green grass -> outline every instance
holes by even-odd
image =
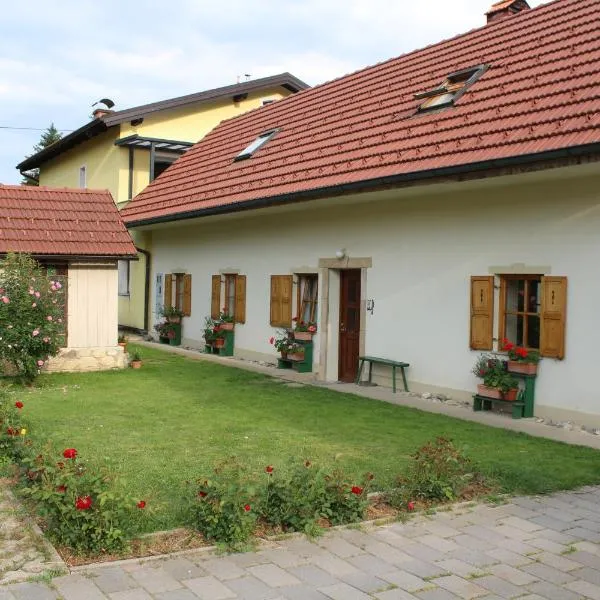
[[[30,422],[30,432],[36,440],[51,439],[59,452],[65,447],[76,447],[83,459],[107,464],[123,477],[128,490],[158,507],[151,528],[166,528],[182,524],[182,496],[189,492],[186,483],[207,475],[216,461],[234,455],[261,473],[267,464],[282,465],[291,457],[308,458],[315,462],[329,464],[335,461],[357,476],[371,470],[380,488],[389,487],[417,448],[436,436],[449,436],[479,464],[482,471],[497,481],[501,492],[541,493],[600,482],[600,454],[592,449],[567,445],[315,387],[291,387],[273,378],[207,362],[196,361],[153,349],[141,348],[145,364],[141,370],[84,374],[59,374],[40,377],[34,388],[13,390],[26,403],[23,416]]]

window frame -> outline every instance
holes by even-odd
[[[79,189],[86,189],[87,187],[87,166],[86,164],[79,166]],[[82,184],[83,181],[83,186]]]
[[[317,273],[296,273],[297,278],[296,283],[297,287],[296,298],[296,317],[297,321],[303,320],[309,322],[316,323],[318,319],[318,302],[319,298],[318,289],[319,287],[318,282],[319,278]],[[309,318],[304,320],[304,318],[306,304],[310,305]],[[305,284],[310,280],[314,282],[312,289]],[[312,291],[312,297],[306,297],[306,290]]]
[[[117,262],[118,276],[118,295],[121,297],[129,297],[131,288],[130,278],[131,272],[130,265],[130,261],[128,260],[119,259]],[[122,291],[121,284],[123,279],[126,283],[126,291]],[[122,265],[125,269],[126,275],[122,279],[121,274],[121,269]]]
[[[223,281],[223,300],[221,309],[226,308],[227,310],[226,315],[232,317],[236,322],[236,306],[237,300],[236,295],[238,274],[232,273],[225,273]],[[231,295],[228,295],[230,288],[234,291]],[[232,307],[228,306],[231,299]]]
[[[250,158],[268,142],[280,131],[277,127],[264,132],[258,136],[249,144],[234,158],[234,162],[244,160]]]

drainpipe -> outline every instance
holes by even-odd
[[[143,322],[144,328],[148,333],[149,323],[149,312],[150,290],[150,283],[151,253],[144,249],[140,248],[136,246],[136,250],[144,255],[146,259],[145,275],[144,298],[144,320]]]

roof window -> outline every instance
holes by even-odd
[[[418,112],[426,112],[440,109],[454,105],[459,98],[466,92],[468,88],[480,78],[487,69],[487,65],[479,65],[479,66],[466,69],[450,74],[446,78],[439,86],[432,90],[415,94],[415,99],[426,99],[419,107]]]
[[[251,143],[243,150],[236,156],[234,160],[237,161],[249,158],[278,132],[278,129],[272,129],[261,134]]]

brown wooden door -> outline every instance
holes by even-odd
[[[357,373],[359,353],[361,292],[361,269],[341,270],[340,297],[339,349],[339,381],[350,382],[354,381]]]

